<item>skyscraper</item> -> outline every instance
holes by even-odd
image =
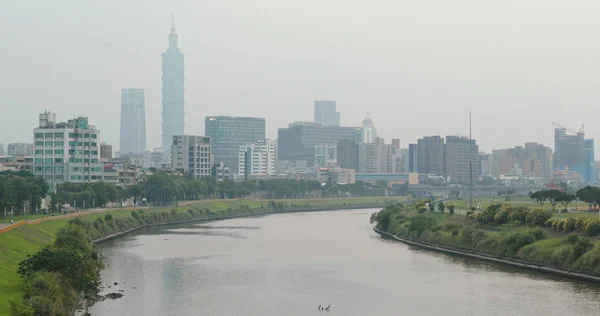
[[[314,123],[320,123],[324,125],[333,126],[340,126],[340,113],[336,109],[336,101],[319,100],[314,102]]]
[[[121,106],[120,144],[120,154],[137,153],[141,153],[146,147],[145,107],[144,90],[142,89],[122,89]]]
[[[416,164],[417,172],[421,174],[430,174],[443,175],[445,171],[444,150],[444,139],[439,136],[429,136],[417,140],[417,157]]]
[[[450,178],[450,183],[467,184],[469,183],[469,176],[471,173],[473,181],[479,178],[480,173],[479,154],[479,148],[474,139],[470,139],[462,136],[446,136],[445,152],[444,156],[445,168],[445,172]]]
[[[362,130],[362,142],[365,143],[375,143],[377,136],[376,127],[375,129],[374,124],[368,113],[367,114],[367,115],[363,121],[361,126]]]
[[[205,135],[211,138],[211,146],[215,165],[223,162],[225,166],[229,168],[232,173],[237,174],[239,165],[239,153],[240,147],[249,143],[253,143],[265,139],[266,129],[264,118],[223,116],[212,116],[205,118]]]
[[[162,135],[163,147],[166,154],[170,155],[174,135],[184,135],[184,54],[179,50],[178,43],[178,36],[175,32],[174,21],[173,17],[171,32],[168,37],[169,43],[169,47],[162,55]]]

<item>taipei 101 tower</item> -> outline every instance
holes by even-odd
[[[184,135],[184,73],[184,54],[179,50],[178,43],[178,35],[176,34],[173,14],[171,31],[168,37],[169,45],[166,51],[162,55],[162,142],[165,153],[165,157],[171,157],[171,148],[174,135]]]

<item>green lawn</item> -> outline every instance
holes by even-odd
[[[22,297],[21,285],[22,281],[17,272],[19,263],[29,255],[33,254],[52,242],[57,232],[72,219],[78,217],[92,222],[98,218],[102,218],[109,212],[114,218],[131,216],[132,208],[128,209],[109,209],[99,213],[75,215],[70,218],[58,218],[38,224],[24,226],[0,235],[0,315],[9,315],[10,311],[9,301],[21,301]],[[311,199],[285,200],[245,200],[241,199],[223,200],[212,200],[188,202],[188,205],[176,207],[177,212],[185,212],[189,209],[208,209],[219,214],[211,216],[219,216],[227,214],[233,215],[242,213],[241,208],[248,207],[256,213],[269,211],[269,205],[271,201],[278,203],[284,203],[286,209],[290,209],[294,203],[294,208],[311,207],[317,208],[326,207],[361,206],[359,205],[371,206],[375,204],[394,203],[405,201],[407,197],[366,197],[360,198]],[[145,209],[144,212],[162,212],[170,210],[175,207]]]

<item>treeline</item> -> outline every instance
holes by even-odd
[[[51,315],[71,315],[81,295],[85,297],[95,297],[99,291],[100,280],[100,272],[103,267],[102,263],[83,227],[74,223],[70,223],[59,231],[53,244],[30,256],[19,264],[18,272],[24,279],[23,290],[24,288],[23,303],[11,302],[11,315],[16,316]]]
[[[12,211],[16,214],[21,214],[26,210],[30,212],[41,208],[42,199],[47,196],[49,189],[48,184],[40,177],[35,176],[31,173],[26,171],[5,171],[0,173],[0,214],[5,210],[8,212]]]
[[[600,204],[600,188],[596,187],[588,186],[579,190],[574,194],[570,194],[562,191],[553,189],[551,190],[542,190],[534,192],[529,197],[539,203],[541,208],[547,202],[552,205],[552,210],[554,211],[557,204],[562,204],[563,209],[567,209],[568,205],[578,199],[583,202],[589,203],[589,210],[592,210],[592,206],[597,208]]]

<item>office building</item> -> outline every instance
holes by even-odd
[[[337,164],[337,144],[319,144],[315,145],[315,149],[314,164],[315,167],[323,167],[335,165]]]
[[[223,162],[225,167],[229,167],[230,172],[234,174],[239,174],[239,148],[244,145],[266,139],[266,125],[265,118],[224,116],[210,116],[205,118],[205,135],[211,138],[212,151],[215,163]]]
[[[171,153],[171,146],[173,142],[173,136],[184,134],[184,75],[184,55],[180,50],[178,46],[178,36],[175,31],[174,21],[168,38],[169,44],[168,48],[162,55],[162,136],[164,153]]]
[[[5,149],[4,144],[0,143],[0,156],[4,156],[5,154]]]
[[[104,162],[110,161],[113,157],[113,152],[112,145],[111,145],[104,142],[100,143],[100,159]]]
[[[375,143],[375,141],[377,137],[377,132],[373,122],[368,113],[367,114],[367,115],[363,121],[361,126],[362,136],[362,143]]]
[[[407,158],[408,164],[408,172],[411,173],[417,173],[418,171],[418,163],[417,165],[418,159],[418,149],[417,144],[409,144],[408,153],[408,160]]]
[[[268,177],[276,175],[276,149],[275,142],[269,139],[261,140],[256,142],[247,144],[239,147],[239,155],[238,174],[241,178],[246,179],[250,177]]]
[[[88,125],[88,117],[79,117],[63,122],[57,123],[55,114],[46,112],[39,115],[39,126],[33,130],[34,134],[34,174],[42,177],[49,183],[53,184],[65,182],[80,183],[93,182],[103,180],[103,164],[100,160],[100,131],[92,125]]]
[[[286,128],[280,128],[278,131],[278,161],[283,164],[289,164],[295,166],[303,166],[314,167],[315,146],[321,144],[337,144],[342,140],[347,140],[356,142],[360,142],[361,136],[361,128],[353,127],[326,126],[319,123],[305,122],[296,122],[291,124]]]
[[[442,175],[445,173],[444,150],[444,139],[439,136],[431,136],[418,139],[416,149],[417,147],[417,172],[420,174],[429,174]]]
[[[213,165],[211,169],[211,177],[217,182],[229,181],[233,180],[229,167],[225,166],[223,162],[219,162],[221,163],[213,164]]]
[[[203,136],[178,135],[173,137],[172,148],[172,168],[185,174],[198,178],[211,176],[211,169],[212,165],[211,156],[211,138]]]
[[[594,139],[585,139],[584,143],[585,145],[584,150],[586,162],[586,172],[584,176],[584,180],[586,184],[591,184],[596,182],[595,170],[594,149]]]
[[[356,171],[358,170],[359,154],[359,147],[360,143],[354,140],[343,139],[345,140],[340,140],[337,144],[337,150],[336,148],[337,156],[337,165],[344,169],[352,169]]]
[[[554,170],[559,169],[565,171],[571,171],[578,172],[580,176],[584,179],[586,175],[587,165],[585,151],[585,140],[583,131],[573,132],[563,127],[555,128],[554,134],[555,146],[554,158],[553,160]]]
[[[340,126],[340,114],[337,110],[335,101],[320,100],[314,102],[314,123],[320,123],[324,125],[335,126]]]
[[[445,174],[449,176],[449,182],[459,184],[469,184],[469,176],[471,173],[474,184],[480,176],[479,149],[475,140],[460,136],[447,136],[445,146]]]
[[[31,143],[11,143],[7,145],[6,152],[6,156],[22,156],[24,157],[33,156],[33,144]]]
[[[120,149],[120,154],[141,153],[146,147],[145,105],[144,90],[142,89],[123,89],[121,95]]]

